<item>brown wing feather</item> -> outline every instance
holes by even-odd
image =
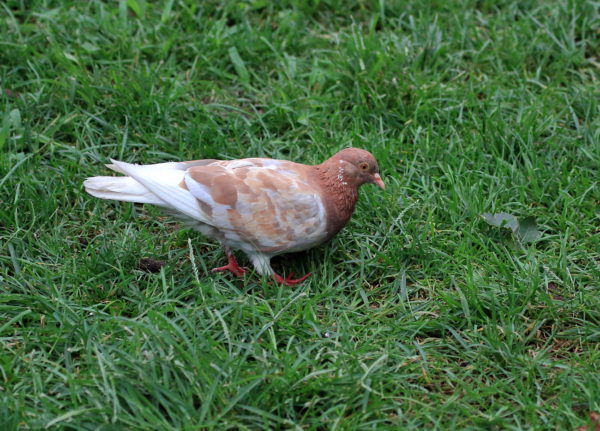
[[[186,188],[198,199],[200,208],[230,242],[244,241],[253,244],[253,249],[274,254],[283,251],[308,248],[321,241],[325,234],[325,221],[323,205],[316,189],[310,184],[296,164],[289,162],[272,161],[268,159],[247,159],[229,162],[219,162],[206,166],[198,166],[188,169],[185,179]],[[268,168],[263,165],[274,165]]]

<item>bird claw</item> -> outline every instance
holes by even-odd
[[[233,274],[238,277],[243,277],[246,271],[246,269],[242,267],[235,267],[229,264],[224,266],[211,269],[211,272],[218,272],[229,271]]]
[[[287,277],[284,278],[277,274],[274,274],[273,276],[276,282],[280,283],[286,286],[293,286],[299,284],[305,280],[312,275],[312,273],[308,273],[302,277],[298,279],[292,279],[293,275],[293,273],[289,273]]]
[[[238,266],[239,265],[233,256],[228,256],[228,264],[224,266],[211,269],[211,272],[216,272],[229,271],[238,277],[243,277],[247,270],[246,268]]]

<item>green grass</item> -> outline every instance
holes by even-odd
[[[556,429],[569,430],[586,425],[590,412],[600,412],[600,227],[599,3],[592,1],[373,1],[321,0],[195,2],[7,0],[0,8],[0,429],[136,430],[225,429]],[[348,145],[366,148],[378,157],[387,191],[365,186],[353,220],[331,243],[307,252],[275,259],[275,269],[315,275],[297,288],[272,285],[254,274],[241,280],[205,272],[225,260],[217,244],[179,226],[155,208],[99,200],[85,194],[81,184],[87,176],[108,174],[103,165],[110,157],[145,163],[185,159],[266,156],[315,164]],[[536,219],[542,234],[534,243],[521,244],[504,229],[487,226],[479,214],[499,211]],[[156,275],[137,269],[142,257],[167,261]]]

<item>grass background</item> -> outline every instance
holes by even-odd
[[[587,424],[589,413],[600,410],[599,92],[599,3],[580,0],[548,1],[358,1],[352,0],[226,1],[7,1],[0,6],[0,429],[16,429],[338,429],[574,429]],[[314,163],[349,145],[366,148],[378,157],[387,190],[364,186],[354,219],[331,243],[308,252],[275,259],[276,270],[315,273],[298,288],[273,285],[253,274],[241,280],[205,272],[225,260],[217,245],[171,220],[154,208],[96,200],[82,191],[84,177],[108,173],[102,164],[110,157],[136,162],[262,156]],[[479,214],[501,211],[536,219],[543,234],[537,242],[522,244],[505,230],[485,225]],[[156,275],[138,269],[141,258],[161,259],[167,263]]]

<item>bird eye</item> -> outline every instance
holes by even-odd
[[[364,171],[368,170],[369,168],[369,164],[366,162],[362,162],[359,164],[359,168]]]

